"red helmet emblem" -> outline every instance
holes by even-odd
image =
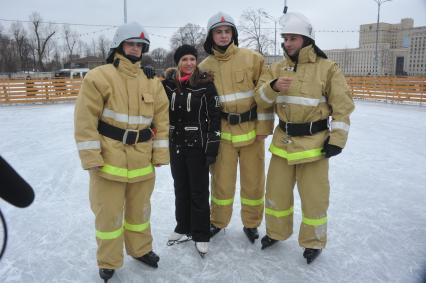
[[[225,22],[225,19],[223,15],[220,20],[220,22]]]
[[[145,38],[144,32],[141,32],[139,37],[142,39],[146,39]]]

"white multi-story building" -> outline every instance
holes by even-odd
[[[325,51],[329,58],[339,64],[345,74],[350,75],[372,75],[376,74],[381,75],[426,75],[426,26],[413,28],[414,21],[411,18],[401,19],[401,23],[397,24],[379,23],[378,34],[376,33],[377,23],[360,25],[359,48],[351,49],[334,49]],[[376,54],[376,38],[377,34],[377,52],[378,58],[377,63],[375,58]]]

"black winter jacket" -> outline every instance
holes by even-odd
[[[180,87],[176,87],[176,81],[172,78],[167,78],[162,82],[170,102],[169,110],[170,128],[169,134],[170,144],[173,147],[202,148],[207,156],[216,157],[220,142],[220,128],[221,123],[219,99],[212,79],[210,75],[206,73],[200,73],[200,78],[199,83],[195,86],[191,86],[188,81],[180,82]]]

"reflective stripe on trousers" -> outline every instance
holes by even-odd
[[[121,236],[124,230],[125,229],[129,231],[136,232],[142,232],[148,228],[150,224],[149,220],[148,222],[140,224],[130,224],[126,222],[124,224],[122,227],[114,231],[108,232],[100,231],[96,230],[96,237],[102,240],[108,240],[115,239]]]

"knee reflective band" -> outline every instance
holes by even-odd
[[[152,165],[147,166],[147,167],[137,169],[129,170],[126,168],[121,168],[106,164],[99,170],[102,172],[112,175],[126,178],[130,179],[147,175],[153,172],[154,170]]]
[[[320,156],[322,155],[322,151],[321,153],[322,148],[318,148],[305,151],[297,152],[293,153],[289,153],[286,151],[272,144],[271,143],[269,150],[272,154],[273,154],[291,161],[299,160],[309,158]]]
[[[110,232],[103,232],[96,230],[96,237],[100,239],[101,240],[110,240],[115,239],[121,236],[123,232],[123,227],[120,227],[120,228],[114,231]]]
[[[319,226],[323,225],[327,223],[327,216],[320,218],[316,219],[308,218],[303,215],[302,218],[302,222],[307,225],[314,226]]]
[[[211,199],[214,204],[222,206],[232,205],[234,200],[234,198],[228,199],[223,199],[223,200],[215,198],[216,197],[211,196]]]
[[[149,221],[141,224],[130,224],[125,221],[124,226],[125,229],[129,231],[136,232],[142,232],[148,228],[150,224],[150,222]]]
[[[287,210],[274,210],[269,208],[265,208],[265,214],[276,217],[285,217],[290,215],[293,214],[294,209],[295,208],[291,207]]]
[[[254,130],[246,134],[238,135],[233,136],[231,133],[223,132],[221,134],[221,138],[224,140],[230,141],[234,143],[243,142],[251,140],[255,138],[256,136],[256,131]]]
[[[242,198],[241,196],[241,202],[243,205],[252,206],[258,206],[263,204],[264,202],[263,196],[261,199],[252,199]]]

